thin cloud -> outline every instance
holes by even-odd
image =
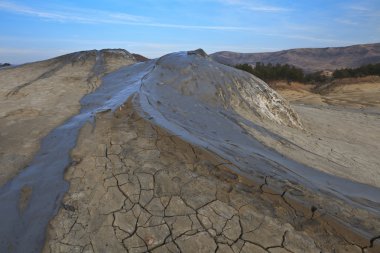
[[[337,44],[342,43],[351,43],[353,42],[338,40],[339,39],[328,38],[316,37],[312,36],[296,35],[277,35],[280,36],[285,37],[293,39],[297,39],[311,41],[318,42],[329,43],[333,43]]]
[[[259,31],[255,28],[235,26],[220,26],[198,25],[175,24],[155,22],[149,17],[131,15],[126,13],[108,12],[95,10],[72,9],[65,12],[50,10],[42,10],[20,5],[7,1],[2,1],[0,4],[0,10],[6,11],[22,15],[30,16],[57,22],[69,22],[89,24],[118,24],[138,26],[183,29],[206,30],[236,31]]]
[[[356,15],[367,17],[380,17],[380,12],[377,6],[353,5],[349,5],[344,7],[346,9],[347,9],[352,12]]]
[[[346,7],[348,8],[348,9],[356,11],[365,12],[370,11],[370,9],[366,7],[357,5],[351,5]]]
[[[337,22],[345,25],[350,25],[354,26],[359,25],[359,23],[351,20],[349,19],[342,19],[338,18],[334,20]]]
[[[47,19],[62,22],[94,23],[98,23],[137,22],[145,22],[149,20],[147,17],[127,14],[125,13],[109,12],[97,10],[83,9],[78,8],[74,9],[68,9],[64,12],[60,11],[48,10],[41,10],[21,5],[8,1],[0,1],[0,10],[6,11],[19,14]]]
[[[251,2],[240,0],[217,0],[220,2],[224,4],[231,5],[247,10],[248,10],[256,12],[274,12],[272,13],[279,12],[285,12],[292,11],[292,9],[282,7],[278,6],[263,4],[259,2]]]

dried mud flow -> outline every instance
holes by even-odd
[[[99,80],[91,90],[83,90],[72,103],[80,106],[62,116],[62,120],[52,122],[44,131],[49,133],[37,135],[30,142],[43,138],[38,151],[30,151],[25,159],[29,165],[0,188],[0,248],[2,252],[252,252],[380,252],[380,176],[375,167],[380,161],[368,150],[378,145],[368,140],[366,150],[357,152],[357,146],[368,136],[342,141],[344,135],[338,131],[325,135],[317,130],[318,123],[323,128],[325,122],[342,114],[331,109],[297,106],[293,109],[283,98],[254,76],[214,62],[201,50],[170,54],[157,59],[122,67],[117,70],[117,66],[132,64],[135,60],[127,51],[94,51],[94,59],[84,72],[88,74],[79,81]],[[22,80],[0,91],[8,97],[18,96],[40,81],[69,73],[62,71],[62,61],[27,81]],[[14,120],[10,121],[9,116],[1,118],[5,126],[23,124],[23,117],[13,114]],[[343,115],[357,124],[363,119],[342,108]],[[375,129],[380,120],[375,116],[367,118],[369,126]],[[24,109],[29,103],[28,96],[35,96],[31,90],[21,99]],[[348,164],[343,157],[356,154],[356,159]],[[9,175],[23,168],[15,165]],[[41,123],[52,115],[47,115],[34,123]],[[55,100],[49,97],[40,107]],[[362,170],[362,176],[355,172],[359,166]],[[29,138],[21,135],[16,142]],[[331,146],[336,152],[325,152]],[[11,155],[16,154],[2,147]]]

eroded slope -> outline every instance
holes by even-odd
[[[5,168],[0,171],[0,186],[12,177],[21,169],[25,167],[37,150],[42,137],[70,117],[78,113],[80,109],[80,99],[86,94],[93,91],[100,85],[102,75],[114,71],[122,66],[136,62],[132,55],[124,50],[104,50],[98,51],[94,50],[69,54],[48,60],[0,70],[0,134],[1,138],[0,153],[0,167]]]

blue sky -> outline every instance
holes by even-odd
[[[202,48],[209,53],[225,50],[243,52],[261,52],[302,47],[317,47],[340,46],[355,44],[380,42],[380,0],[348,0],[344,1],[310,0],[273,0],[269,1],[259,0],[119,0],[83,0],[79,1],[37,0],[0,0],[0,62],[18,63],[39,60],[75,51],[108,48],[124,48],[131,52],[139,53],[149,57],[157,57],[170,52]]]

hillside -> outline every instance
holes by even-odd
[[[137,61],[142,62],[149,60],[149,59],[144,56],[139,54],[134,53],[132,54],[133,56]]]
[[[218,62],[229,65],[234,65],[247,63],[254,64],[257,62],[277,64],[276,63],[293,65],[302,69],[307,72],[311,72],[323,70],[333,70],[343,68],[355,68],[367,64],[380,62],[380,43],[373,44],[368,44],[356,45],[345,47],[311,48],[305,48],[285,50],[276,52],[254,53],[241,53],[224,51],[211,54],[211,57]]]
[[[39,144],[37,140],[52,130],[56,125],[61,123],[80,110],[80,100],[82,96],[94,90],[100,85],[102,77],[107,73],[114,71],[122,66],[137,62],[129,52],[122,50],[116,50],[106,49],[98,51],[97,50],[77,52],[38,62],[30,63],[1,69],[0,76],[0,108],[0,129],[1,133],[0,158],[0,166],[8,169],[0,171],[0,186],[4,184],[8,179],[16,174],[19,169],[27,165]],[[25,131],[25,126],[29,127],[32,131]]]
[[[269,84],[271,88],[272,88],[282,96],[293,104],[302,104],[324,106],[328,106],[328,105],[368,111],[377,111],[380,106],[380,76],[365,76],[367,77],[355,78],[349,78],[334,80],[321,85],[317,85],[294,82],[289,83],[285,81],[274,81]]]
[[[61,253],[82,252],[240,252],[244,253],[255,252],[271,253],[280,252],[380,252],[380,177],[378,152],[380,144],[374,136],[380,136],[378,115],[334,108],[292,105],[260,79],[248,73],[213,61],[203,50],[178,52],[142,62],[126,51],[119,49],[77,52],[48,60],[0,70],[0,134],[0,163],[3,169],[0,175],[0,252],[22,253],[27,252]]]

